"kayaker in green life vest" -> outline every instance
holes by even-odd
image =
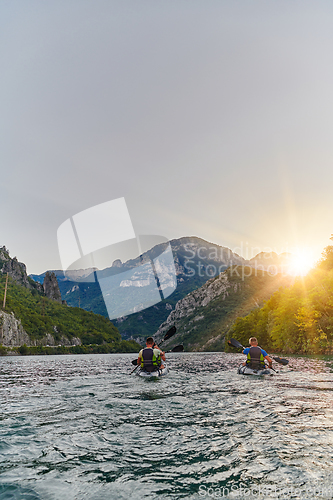
[[[164,369],[164,364],[163,366],[162,361],[166,361],[165,354],[154,342],[153,337],[148,337],[146,341],[146,348],[140,350],[138,357],[137,364],[140,365],[142,369],[148,372],[154,371],[158,369]]]
[[[269,368],[272,368],[272,359],[268,356],[267,352],[258,346],[258,342],[256,337],[251,337],[249,340],[250,347],[244,349],[242,353],[247,355],[247,360],[243,363],[244,367],[246,365],[253,369],[265,368],[265,358],[269,364]]]

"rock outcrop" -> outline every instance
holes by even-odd
[[[61,345],[68,346],[81,345],[81,340],[74,336],[70,341],[66,336],[61,336],[60,341],[55,341],[55,338],[51,334],[47,334],[43,337],[39,339],[31,339],[22,326],[21,321],[16,318],[13,313],[7,313],[3,311],[0,311],[0,344],[7,347],[17,347],[25,344],[28,346],[36,346],[40,345],[45,346],[49,345],[50,346]],[[54,326],[55,332],[56,330],[56,326]]]
[[[113,267],[121,268],[123,264],[122,263],[121,259],[117,259],[113,261],[112,266]]]
[[[177,333],[163,344],[163,348],[168,350],[178,344],[183,344],[187,350],[195,351],[214,350],[222,350],[224,346],[224,337],[238,316],[242,316],[259,307],[280,287],[287,286],[293,281],[293,277],[280,274],[273,274],[247,266],[232,266],[215,278],[210,279],[201,287],[190,293],[176,303],[174,308],[153,336],[159,344],[168,330],[175,325]]]
[[[16,319],[13,313],[9,314],[2,311],[0,311],[0,344],[7,346],[20,346],[24,344],[31,345],[29,336],[24,330],[21,324],[21,320]]]
[[[8,249],[3,245],[0,249],[0,267],[2,274],[6,274],[8,271],[8,275],[17,283],[31,290],[35,289],[42,292],[42,286],[38,283],[36,283],[28,277],[25,264],[18,261],[16,257],[10,258]]]
[[[155,334],[156,338],[162,338],[172,325],[177,327],[183,319],[193,315],[196,309],[207,306],[212,300],[221,295],[225,298],[228,294],[228,291],[232,285],[230,282],[226,273],[221,273],[218,278],[213,278],[208,281],[200,288],[192,292],[176,303],[175,309],[171,312],[164,323],[163,322]],[[193,321],[198,321],[199,319],[203,319],[203,317],[196,317]]]
[[[49,299],[54,300],[60,303],[62,303],[61,293],[60,292],[58,282],[56,276],[54,272],[46,272],[46,273],[43,284],[44,293]]]

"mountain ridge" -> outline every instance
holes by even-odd
[[[111,266],[96,272],[97,277],[102,279],[108,276],[115,276],[153,261],[170,245],[172,250],[177,282],[177,286],[172,295],[150,307],[137,313],[115,319],[114,322],[124,339],[142,338],[154,332],[166,317],[177,301],[188,293],[199,287],[209,279],[217,275],[231,265],[236,264],[245,264],[247,261],[227,247],[215,244],[195,236],[190,236],[159,243],[135,258],[122,263],[119,259],[114,260]],[[54,271],[57,275],[62,298],[71,306],[79,306],[107,317],[108,315],[99,285],[95,280],[95,274],[88,275],[83,279],[69,281],[63,271]],[[31,275],[41,282],[41,276]]]
[[[177,282],[177,287],[171,295],[152,306],[136,313],[114,319],[113,321],[125,339],[142,339],[155,332],[175,307],[176,303],[190,293],[199,288],[210,279],[218,275],[232,265],[257,267],[276,272],[283,270],[281,265],[287,259],[273,252],[261,252],[248,261],[227,247],[210,242],[196,236],[187,236],[157,244],[138,256],[123,263],[120,259],[115,259],[110,267],[96,271],[96,277],[115,276],[149,262],[157,258],[170,243],[172,249]],[[95,282],[95,273],[89,275],[88,270],[80,270],[82,276],[85,272],[84,277],[71,282],[67,277],[75,271],[55,271],[58,278],[62,299],[67,301],[69,305],[91,310],[107,317],[108,314],[99,284]]]

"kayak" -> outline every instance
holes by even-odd
[[[238,369],[238,374],[245,375],[252,375],[256,376],[269,375],[273,375],[272,370],[271,371],[268,367],[261,369],[256,369],[258,370],[253,369],[248,366],[240,365]]]
[[[148,372],[140,368],[138,370],[136,373],[136,375],[144,378],[152,379],[161,377],[166,376],[169,372],[169,370],[166,364],[164,362],[164,367],[162,370],[158,369],[152,372]]]

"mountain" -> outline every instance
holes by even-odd
[[[243,265],[248,262],[228,248],[211,243],[197,237],[185,237],[178,239],[174,239],[169,242],[158,244],[134,259],[129,260],[123,263],[118,259],[114,261],[112,266],[101,271],[83,275],[84,270],[79,271],[80,275],[70,280],[72,272],[54,271],[58,279],[62,298],[70,305],[89,310],[107,317],[108,312],[101,289],[100,284],[103,280],[108,280],[113,283],[113,289],[109,291],[108,295],[113,295],[114,302],[118,301],[117,307],[127,302],[131,288],[133,292],[142,291],[143,287],[149,281],[150,289],[147,285],[147,303],[152,305],[132,314],[121,314],[113,320],[124,339],[142,339],[156,331],[159,326],[168,316],[178,301],[194,290],[201,287],[206,281],[219,274],[232,265]],[[159,288],[165,298],[161,299],[159,295],[155,301],[156,287],[154,276],[147,276],[147,266],[158,261],[161,255],[166,253],[170,243],[174,262],[164,260],[160,266],[159,283]],[[41,275],[30,275],[39,282],[45,274]],[[166,297],[165,289],[173,292]],[[175,278],[171,273],[175,271]],[[174,279],[173,289],[171,284]]]
[[[15,258],[11,258],[6,247],[0,247],[0,300],[3,305],[5,285],[8,277],[5,308],[0,313],[0,336],[1,352],[4,346],[15,347],[25,345],[35,349],[37,353],[44,353],[43,346],[57,346],[58,352],[91,352],[95,351],[100,352],[136,352],[139,346],[135,343],[123,341],[117,328],[105,317],[63,304],[62,305],[56,278],[51,272],[46,274],[45,293],[41,284],[34,281],[26,275],[26,267]],[[93,343],[97,348],[89,347]]]
[[[224,350],[224,338],[237,318],[248,314],[251,310],[259,308],[275,292],[282,287],[288,287],[293,281],[292,277],[280,274],[273,274],[247,266],[232,266],[217,277],[208,280],[203,286],[189,294],[178,302],[173,310],[155,333],[154,338],[161,339],[172,325],[177,327],[177,334],[164,344],[164,348],[168,350],[178,344],[183,344],[186,351],[219,351]]]
[[[294,256],[290,253],[285,252],[285,253],[278,254],[274,252],[259,252],[256,256],[249,260],[249,265],[258,269],[262,269],[267,271],[272,274],[279,273],[287,273],[290,267],[293,257]]]

